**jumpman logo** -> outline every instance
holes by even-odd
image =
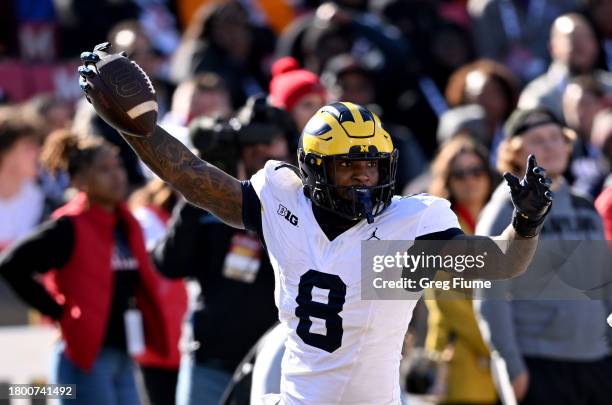
[[[367,239],[370,240],[374,239],[378,240],[382,240],[380,238],[376,236],[376,233],[378,228],[374,228],[376,229],[372,232],[372,235]]]

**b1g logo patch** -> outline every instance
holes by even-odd
[[[289,222],[293,225],[297,227],[298,225],[298,217],[291,213],[291,211],[287,209],[284,205],[280,204],[279,205],[277,212],[279,215],[283,217]]]

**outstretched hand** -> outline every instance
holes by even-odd
[[[515,216],[513,220],[514,227],[521,236],[530,237],[537,235],[542,224],[551,207],[554,195],[550,188],[552,181],[546,174],[545,169],[537,165],[536,159],[534,155],[529,155],[527,163],[527,168],[523,179],[519,181],[517,177],[507,171],[503,176],[510,188],[512,201],[515,208]]]

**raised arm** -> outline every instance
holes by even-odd
[[[144,131],[136,132],[130,111],[126,112],[113,102],[113,97],[120,98],[124,95],[120,91],[128,92],[135,86],[136,79],[143,80],[142,76],[132,80],[129,74],[141,74],[150,83],[144,72],[134,64],[126,69],[105,69],[104,77],[98,77],[101,67],[108,64],[119,56],[109,54],[110,44],[99,44],[92,52],[82,52],[81,57],[83,64],[79,69],[81,88],[85,91],[87,98],[102,118],[119,132],[149,168],[183,195],[190,202],[210,212],[229,225],[238,228],[244,228],[242,217],[242,198],[241,185],[238,180],[199,158],[174,137],[158,126],[149,134]],[[151,89],[150,100],[141,104],[150,106],[155,105],[153,88]]]
[[[504,177],[509,184],[514,210],[512,222],[500,235],[494,237],[459,235],[453,239],[454,243],[449,244],[450,254],[461,254],[467,252],[477,254],[487,251],[486,267],[482,270],[466,271],[460,275],[465,278],[476,278],[493,280],[510,278],[522,274],[528,267],[535,253],[538,242],[538,235],[552,204],[553,194],[550,190],[551,179],[547,177],[544,169],[538,166],[534,155],[529,155],[525,177],[521,180],[509,173],[505,173]]]
[[[158,125],[154,131],[149,137],[135,137],[121,133],[145,164],[161,178],[182,194],[188,201],[210,212],[229,225],[238,228],[244,228],[242,218],[242,195],[240,182],[230,175],[194,155],[188,148]]]

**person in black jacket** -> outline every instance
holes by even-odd
[[[168,234],[154,250],[154,260],[160,273],[170,278],[192,277],[196,279],[201,289],[198,299],[198,303],[191,316],[192,336],[192,352],[182,359],[177,390],[177,404],[214,404],[218,403],[230,381],[234,370],[255,343],[277,320],[277,310],[273,300],[274,276],[270,262],[256,234],[250,231],[234,229],[207,212],[182,201],[175,208]],[[253,99],[238,115],[243,126],[236,138],[242,143],[239,154],[244,173],[249,177],[260,169],[268,159],[287,160],[288,156],[287,137],[293,135],[283,133],[285,126],[279,120],[278,109]],[[228,148],[228,144],[220,144],[212,149],[200,150],[201,155],[209,157],[216,154],[215,148]],[[251,144],[247,138],[256,138]],[[228,162],[228,166],[233,166],[236,162]],[[204,137],[216,136],[204,133]],[[194,139],[196,145],[202,144]]]

